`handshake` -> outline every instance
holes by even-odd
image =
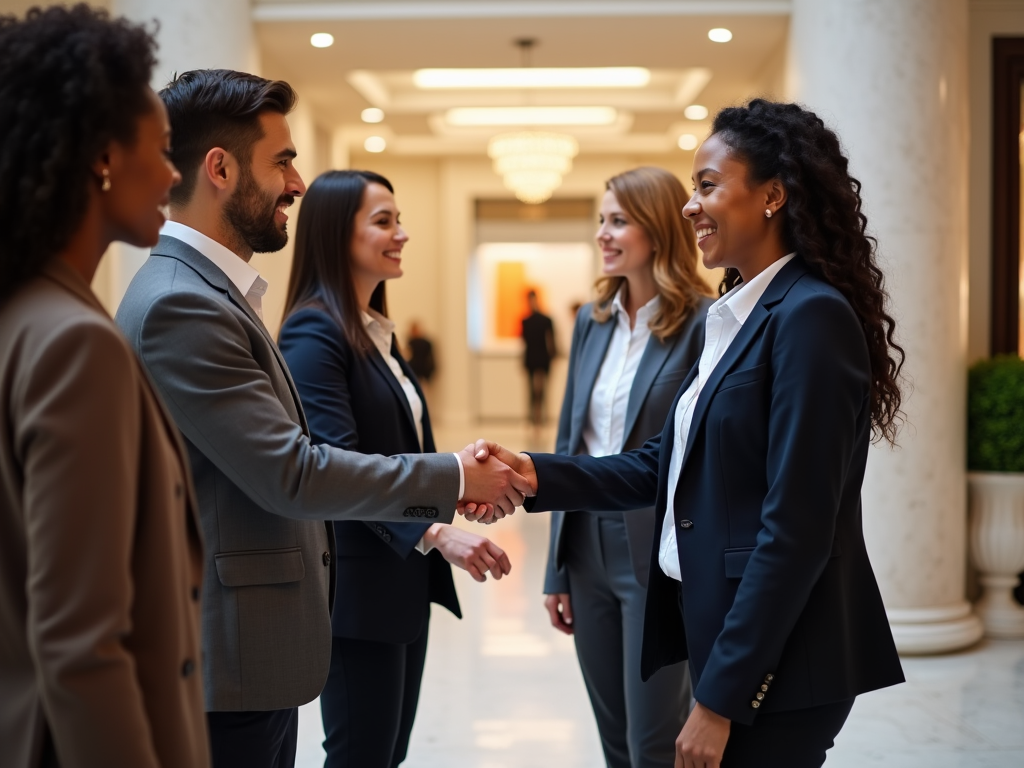
[[[513,452],[493,442],[481,440],[467,446],[458,454],[464,468],[465,484],[463,497],[456,510],[468,520],[489,524],[510,514],[529,497],[537,494],[537,476],[532,459],[526,454]]]

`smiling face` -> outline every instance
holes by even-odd
[[[266,112],[259,117],[264,136],[253,145],[251,161],[247,168],[244,163],[240,165],[238,182],[230,199],[224,204],[224,220],[248,248],[257,253],[275,252],[284,247],[288,241],[286,208],[305,192],[305,186],[293,163],[296,153],[285,116],[275,112]]]
[[[360,208],[355,215],[351,248],[352,277],[362,304],[368,301],[370,295],[381,281],[402,276],[401,257],[403,247],[409,238],[400,223],[400,215],[393,193],[381,184],[368,183],[364,191]]]
[[[695,154],[693,179],[695,191],[682,212],[694,228],[705,267],[710,269],[722,267],[738,269],[744,280],[748,280],[786,252],[781,249],[780,219],[767,217],[765,211],[771,209],[774,217],[785,201],[785,193],[777,179],[755,184],[751,181],[747,164],[730,152],[728,146],[717,133],[702,144]]]
[[[646,231],[626,214],[612,190],[607,190],[602,199],[599,212],[600,227],[596,235],[597,242],[601,250],[603,275],[609,277],[630,277],[649,272],[653,269],[653,243]]]
[[[100,195],[102,214],[111,240],[122,241],[137,247],[153,247],[159,238],[159,232],[165,221],[165,212],[168,205],[170,188],[180,181],[180,176],[170,160],[170,127],[164,105],[156,95],[150,92],[152,109],[140,117],[137,123],[135,141],[129,145],[112,142],[106,153],[109,159],[110,190]]]

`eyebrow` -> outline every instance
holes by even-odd
[[[696,173],[696,177],[699,178],[703,175],[707,173],[714,173],[719,174],[721,173],[718,169],[707,167],[702,169]]]
[[[290,159],[294,159],[297,155],[297,151],[293,149],[287,148],[278,152],[274,157],[275,160]]]

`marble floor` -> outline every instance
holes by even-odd
[[[420,704],[406,766],[410,768],[598,768],[603,765],[598,737],[570,638],[551,629],[541,602],[542,571],[546,555],[548,524],[544,515],[529,515],[521,510],[510,519],[486,528],[470,528],[490,537],[510,555],[513,572],[501,581],[480,584],[456,569],[456,580],[465,619],[461,621],[435,606]],[[904,658],[907,684],[861,696],[825,765],[834,768],[881,766],[900,768],[1024,768],[1024,641],[987,641],[967,651],[947,656]],[[501,426],[469,430],[438,430],[438,445],[457,450],[478,434],[516,448],[549,450],[554,438],[549,430],[536,435],[515,427]],[[323,757],[319,704],[315,700],[300,710],[298,768],[320,768]]]

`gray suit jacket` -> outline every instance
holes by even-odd
[[[645,349],[632,385],[627,406],[623,452],[637,448],[662,431],[678,389],[689,370],[698,361],[703,348],[706,313],[713,300],[705,297],[690,316],[679,333],[663,342],[652,335]],[[588,303],[579,310],[574,329],[566,388],[561,411],[555,453],[574,455],[585,452],[583,432],[588,416],[590,396],[613,335],[615,321],[599,323],[592,318],[592,304]],[[628,512],[624,517],[631,560],[638,582],[647,585],[655,520],[654,507]],[[551,531],[544,594],[572,593],[564,563],[563,510],[551,514]]]
[[[459,470],[451,454],[381,457],[312,445],[296,389],[276,344],[237,288],[210,260],[183,242],[164,236],[131,283],[115,317],[159,391],[185,439],[189,452],[206,546],[202,625],[204,689],[209,711],[270,710],[302,705],[319,695],[328,673],[331,644],[330,610],[333,600],[333,537],[324,519],[408,521],[412,517],[451,523],[458,494]]]

